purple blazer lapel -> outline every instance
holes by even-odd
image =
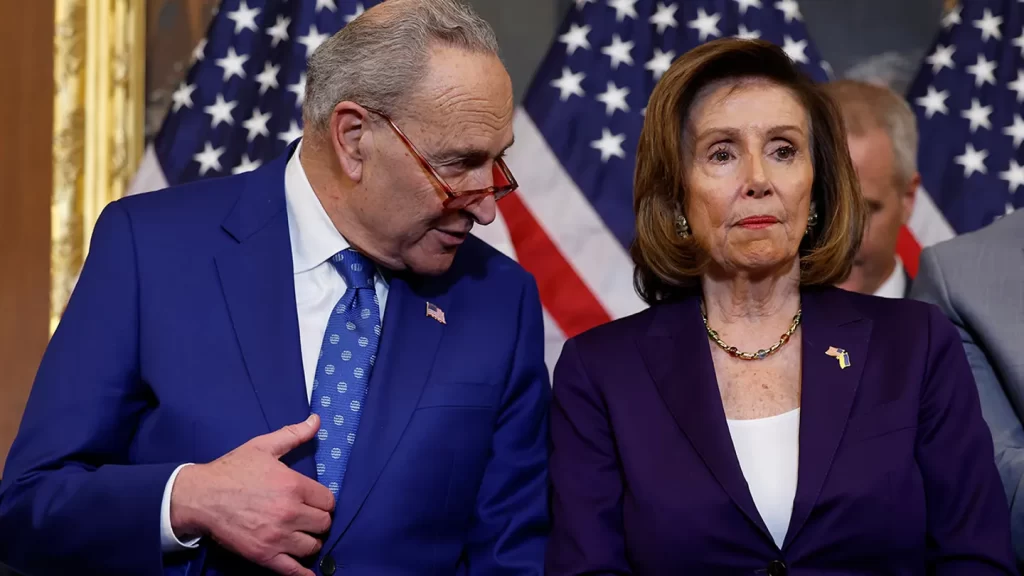
[[[806,522],[816,503],[846,427],[867,356],[872,322],[858,313],[840,290],[833,288],[803,290],[802,295],[803,320],[801,329],[802,357],[801,419],[799,437],[798,483],[790,523],[782,549],[788,547]],[[842,367],[838,352],[832,348],[845,351],[850,365]]]
[[[708,340],[699,312],[699,296],[695,295],[681,302],[662,305],[655,315],[648,332],[638,343],[641,354],[661,396],[678,425],[715,478],[739,508],[762,532],[770,540],[771,536],[754,504],[734,450],[715,373]]]

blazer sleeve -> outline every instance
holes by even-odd
[[[1024,428],[1007,395],[1003,384],[991,364],[982,342],[973,335],[978,331],[961,316],[952,302],[939,259],[933,249],[925,249],[922,254],[918,276],[913,285],[911,297],[923,301],[935,304],[956,326],[977,387],[983,417],[990,431],[994,443],[995,461],[1010,509],[1011,525],[1011,535],[1016,558],[1024,560],[1024,476]]]
[[[992,438],[982,416],[977,389],[957,330],[935,307],[929,307],[929,349],[920,407],[916,454],[922,477],[926,498],[928,551],[937,576],[973,576],[1017,574],[1010,539],[1010,522],[1007,504],[995,464]]]
[[[476,503],[476,512],[468,535],[464,554],[456,574],[475,576],[494,575],[541,576],[543,572],[543,557],[549,529],[548,438],[549,414],[551,388],[544,359],[544,332],[540,300],[535,282],[531,279],[526,284],[521,299],[518,332],[512,366],[493,434],[490,458],[485,468]]]
[[[90,250],[73,295],[41,361],[16,438],[9,454],[0,491],[0,560],[20,572],[35,574],[85,573],[154,575],[163,573],[160,531],[160,511],[164,486],[177,464],[132,464],[129,450],[141,415],[152,400],[138,374],[139,301],[136,258],[129,216],[117,202],[105,208],[96,224]]]
[[[552,481],[552,529],[546,559],[547,574],[551,576],[592,575],[628,575],[632,573],[626,558],[623,524],[623,484],[607,407],[588,375],[576,341],[572,339],[566,342],[554,372],[551,425],[552,447],[550,470]]]

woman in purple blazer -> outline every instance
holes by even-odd
[[[1010,542],[1008,509],[993,459],[993,445],[957,332],[934,306],[856,294],[830,287],[849,273],[866,218],[837,109],[778,48],[766,42],[725,39],[702,45],[678,59],[654,88],[639,143],[635,186],[637,238],[634,248],[637,292],[652,306],[643,312],[593,329],[567,342],[555,370],[552,421],[553,528],[546,557],[548,574],[741,575],[931,574],[976,576],[1016,573]]]

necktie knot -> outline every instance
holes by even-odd
[[[332,257],[331,262],[344,279],[348,286],[354,288],[374,288],[373,276],[375,268],[372,262],[367,258],[353,249],[345,249]]]

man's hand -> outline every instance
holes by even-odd
[[[182,538],[209,536],[228,549],[253,562],[287,576],[313,576],[313,572],[301,566],[296,559],[316,555],[323,544],[314,534],[321,535],[329,531],[335,501],[332,493],[323,485],[292,470],[279,461],[282,456],[314,437],[320,426],[318,415],[312,415],[304,422],[291,425],[251,440],[213,462],[184,467],[176,478],[171,495],[171,524],[175,534]]]

